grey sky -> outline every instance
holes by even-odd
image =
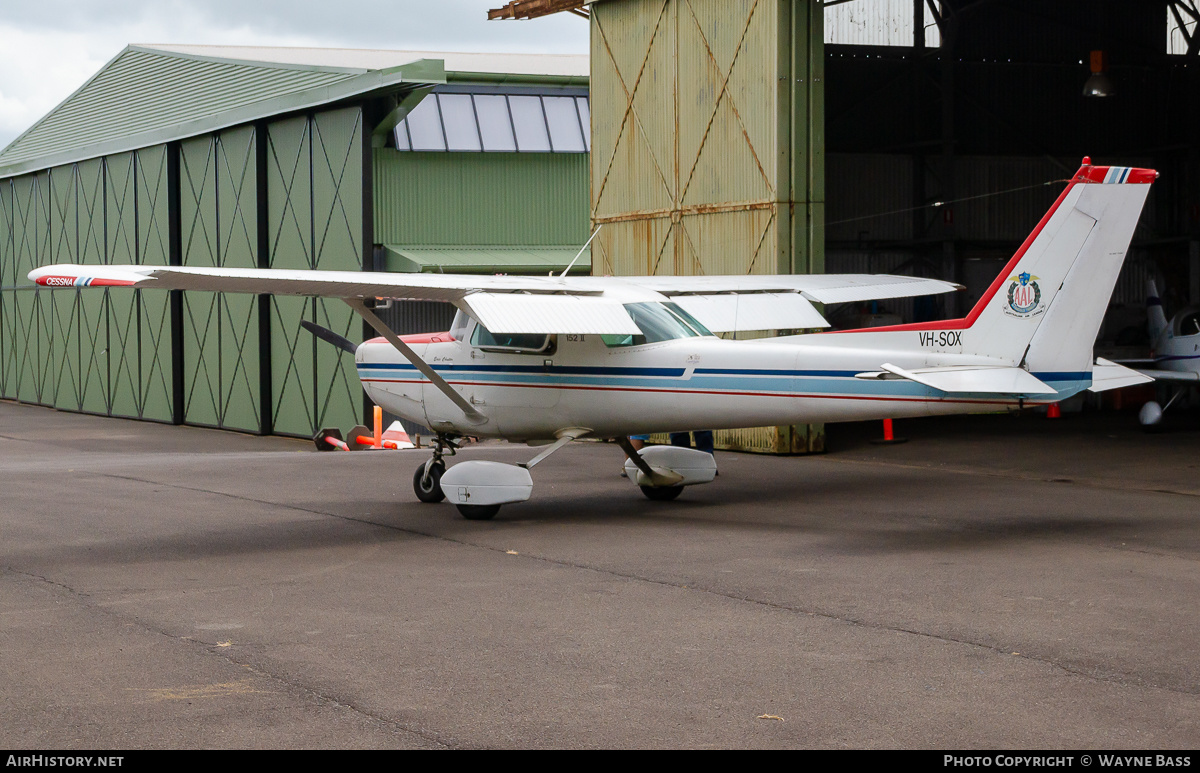
[[[0,14],[0,149],[69,95],[129,43],[308,45],[328,47],[510,52],[588,53],[588,23],[568,13],[530,21],[486,21],[486,9],[503,5],[505,0],[197,0],[43,0],[35,3],[2,1]]]

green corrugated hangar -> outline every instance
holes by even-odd
[[[189,292],[38,290],[25,277],[34,266],[63,262],[363,270],[540,273],[565,267],[588,236],[587,198],[588,151],[587,57],[195,46],[130,46],[0,154],[0,397],[73,411],[264,433],[310,436],[318,427],[352,425],[363,419],[364,398],[351,361],[300,329],[304,318],[356,339],[366,333],[348,307],[324,300]]]

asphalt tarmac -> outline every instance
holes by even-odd
[[[427,452],[317,453],[309,442],[92,417],[0,401],[0,747],[24,749],[630,747],[741,748],[1194,749],[1200,742],[1200,426],[1185,416],[1166,433],[1144,435],[1129,414],[973,417],[896,422],[904,445],[872,445],[879,424],[830,426],[830,454],[786,458],[717,452],[721,477],[669,503],[650,502],[618,474],[623,456],[613,444],[573,443],[535,468],[533,500],[504,508],[493,522],[467,522],[449,505],[421,505],[411,491],[412,474]],[[535,454],[526,447],[484,444],[459,455],[516,463]]]

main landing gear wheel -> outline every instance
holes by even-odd
[[[655,501],[672,501],[682,493],[684,486],[659,487],[645,486],[640,486],[642,493],[648,498]]]
[[[429,468],[429,476],[425,476],[426,466],[422,465],[416,469],[413,479],[413,485],[417,498],[423,503],[438,503],[445,499],[445,494],[440,485],[441,478],[446,468],[444,463],[436,460]]]
[[[465,519],[472,520],[488,520],[494,517],[499,511],[501,505],[460,505],[456,507]]]

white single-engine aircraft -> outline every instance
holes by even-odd
[[[1200,307],[1185,308],[1168,321],[1154,280],[1148,280],[1147,285],[1147,304],[1148,330],[1151,343],[1152,357],[1148,360],[1123,360],[1121,364],[1134,365],[1137,372],[1158,381],[1184,385],[1200,385]],[[1175,392],[1165,407],[1154,401],[1147,402],[1139,412],[1139,422],[1147,428],[1160,424],[1165,412],[1183,392],[1182,388]]]
[[[626,471],[650,499],[674,499],[685,486],[713,481],[717,469],[710,453],[663,445],[635,451],[625,437],[631,434],[950,414],[1057,401],[1090,387],[1094,392],[1144,381],[1147,377],[1104,360],[1093,363],[1092,347],[1155,171],[1095,165],[1088,159],[965,319],[742,341],[718,339],[712,331],[828,328],[811,302],[832,303],[932,294],[959,288],[950,282],[883,275],[568,277],[471,276],[148,266],[53,265],[31,271],[30,278],[47,287],[124,287],[340,297],[383,336],[353,348],[360,378],[370,398],[388,411],[432,428],[437,434],[433,456],[414,473],[414,489],[424,503],[451,499],[470,520],[492,518],[502,504],[524,501],[532,494],[531,468],[573,439],[614,437],[629,456]],[[460,309],[451,331],[433,336],[397,336],[368,307],[374,298],[448,301]],[[548,447],[522,465],[470,460],[446,469],[444,459],[462,436],[496,437]]]

